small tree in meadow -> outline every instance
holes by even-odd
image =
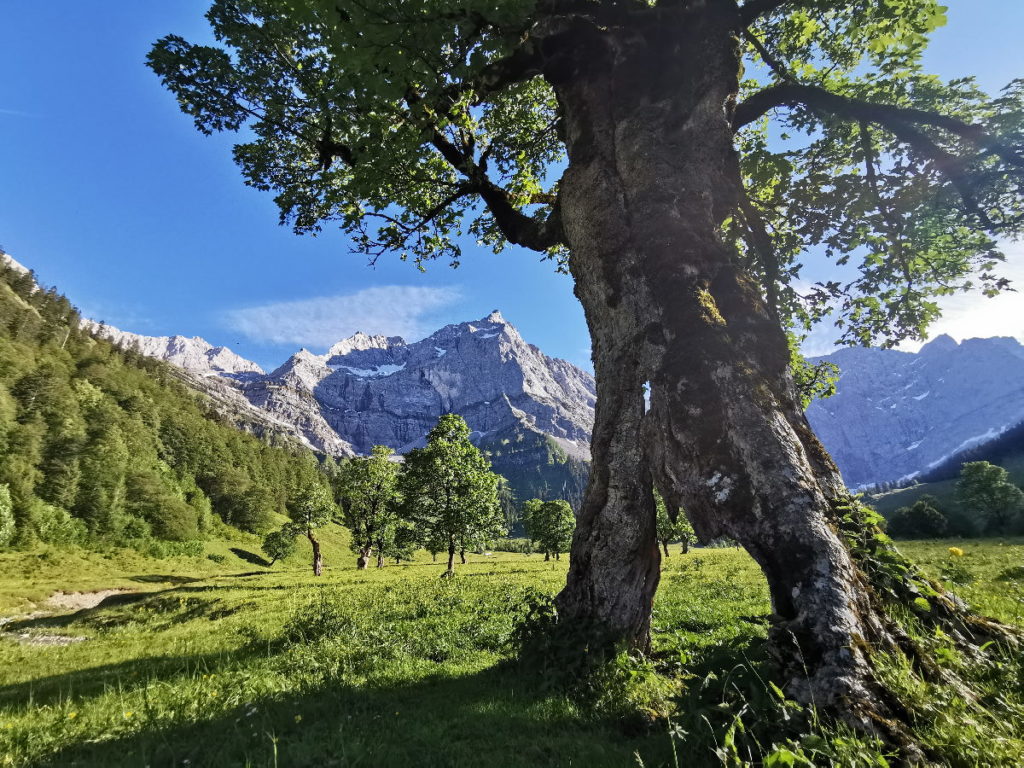
[[[271,566],[279,560],[283,560],[295,551],[298,532],[293,524],[289,524],[268,534],[263,540],[262,547],[265,554],[271,558]]]
[[[665,557],[670,557],[669,544],[674,541],[680,541],[682,545],[682,553],[688,552],[689,546],[696,538],[692,527],[684,511],[679,509],[674,522],[669,514],[667,506],[662,498],[657,493],[655,497],[656,505],[656,535],[663,548]]]
[[[576,521],[574,512],[568,502],[563,500],[542,501],[538,499],[531,499],[524,504],[523,519],[527,534],[538,550],[543,551],[547,562],[553,554],[556,559],[560,559],[560,553],[569,550]]]
[[[357,565],[359,569],[366,569],[372,551],[376,548],[378,556],[378,567],[383,567],[384,557],[391,554],[399,524],[398,505],[400,498],[398,487],[400,466],[391,460],[392,450],[384,446],[374,446],[370,456],[350,459],[339,470],[335,486],[342,513],[342,522],[352,533],[352,549],[358,554]]]
[[[1024,492],[1009,481],[1007,471],[1003,468],[984,461],[964,463],[957,487],[957,497],[968,511],[975,511],[985,518],[987,530],[994,533],[1003,533],[1017,513],[1024,507]]]
[[[322,574],[323,561],[320,543],[315,533],[317,529],[324,526],[336,518],[338,511],[329,491],[321,484],[315,483],[304,486],[295,492],[287,503],[288,514],[292,521],[287,527],[295,533],[305,535],[312,547],[312,566],[314,575],[318,576]]]
[[[427,446],[407,454],[400,488],[404,499],[405,516],[421,531],[421,539],[429,550],[448,551],[448,565],[445,576],[454,576],[454,554],[506,532],[506,523],[498,495],[498,476],[491,471],[489,462],[469,440],[470,431],[463,418],[455,414],[444,414],[427,437]]]

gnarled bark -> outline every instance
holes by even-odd
[[[578,22],[551,37],[545,71],[562,105],[569,163],[560,186],[562,220],[571,250],[569,264],[591,333],[598,395],[593,436],[591,477],[577,524],[567,585],[557,599],[560,615],[569,621],[592,624],[640,649],[648,646],[651,605],[660,572],[652,483],[672,509],[686,508],[699,538],[731,536],[747,549],[765,572],[777,621],[774,640],[788,666],[790,692],[866,730],[900,741],[901,708],[875,680],[871,649],[907,648],[905,635],[887,615],[844,540],[837,508],[849,496],[838,470],[808,426],[789,372],[789,349],[780,323],[718,235],[724,219],[734,211],[742,188],[730,115],[738,88],[739,60],[729,2],[662,12],[651,26],[597,27]]]

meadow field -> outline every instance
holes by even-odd
[[[585,688],[567,689],[556,669],[527,668],[515,660],[513,638],[527,605],[563,585],[568,560],[544,562],[541,555],[471,555],[455,579],[439,579],[444,567],[423,554],[414,562],[359,572],[338,531],[326,540],[327,573],[313,578],[302,551],[269,569],[249,541],[209,543],[203,557],[146,558],[123,550],[112,553],[36,551],[0,555],[0,731],[0,766],[634,766],[895,764],[877,744],[825,724],[783,697],[768,678],[760,642],[766,635],[769,608],[765,583],[749,556],[737,549],[695,549],[666,559],[654,617],[654,655],[645,661],[622,655]],[[907,694],[921,703],[921,729],[930,748],[948,765],[1019,765],[1024,758],[1024,684],[996,661],[976,679],[980,708],[911,680],[904,669],[889,670],[895,681],[904,675]],[[956,591],[987,615],[1024,625],[1024,541],[909,542],[901,546],[933,575],[957,580]],[[998,698],[999,715],[986,721],[986,697]],[[89,608],[89,597],[69,593],[113,590]]]

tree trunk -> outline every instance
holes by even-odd
[[[360,551],[357,560],[357,568],[361,570],[367,569],[372,548],[370,545],[365,545]]]
[[[550,561],[551,557],[551,553],[549,552],[545,552],[545,556],[544,558],[545,562]]]
[[[455,575],[454,566],[454,561],[456,550],[454,543],[449,545],[448,554],[447,569],[444,575],[446,577],[452,577]]]
[[[312,566],[314,575],[319,577],[322,573],[323,564],[320,543],[313,533],[312,529],[307,529],[306,535],[312,546]]]
[[[848,496],[838,470],[808,426],[790,375],[788,342],[776,316],[767,308],[759,286],[737,266],[737,256],[719,239],[722,222],[735,210],[741,184],[729,114],[738,88],[739,58],[728,15],[730,2],[666,9],[651,26],[572,28],[545,70],[563,108],[569,163],[560,185],[561,215],[571,252],[569,264],[591,333],[597,394],[590,478],[573,540],[568,581],[557,600],[560,614],[569,621],[596,627],[638,648],[648,647],[652,598],[658,583],[660,562],[652,488],[655,484],[671,509],[685,508],[701,540],[730,536],[746,548],[765,572],[778,625],[772,635],[788,660],[789,689],[798,698],[837,711],[849,722],[877,734],[876,716],[894,716],[872,673],[868,649],[896,647],[898,631],[869,596],[872,592],[841,537],[836,506]]]
[[[681,543],[681,554],[687,554],[689,551],[689,542],[688,538],[684,538]]]
[[[460,559],[460,563],[464,565],[467,563],[466,556],[466,552],[465,548],[461,548],[459,552]]]
[[[385,567],[385,559],[384,555],[382,551],[378,550],[377,563],[376,567],[379,569]]]
[[[662,540],[662,544],[664,555],[666,558],[670,557],[669,544],[669,540]]]

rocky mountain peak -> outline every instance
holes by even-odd
[[[921,347],[919,354],[942,354],[949,353],[956,349],[960,346],[957,341],[947,334],[941,334],[930,341]]]
[[[224,346],[214,346],[201,337],[187,337],[182,335],[166,336],[147,336],[120,330],[114,326],[98,323],[92,320],[82,320],[83,327],[125,349],[134,349],[142,354],[171,363],[192,373],[203,375],[260,375],[265,372],[259,365],[240,356]]]
[[[406,342],[398,336],[369,335],[359,331],[349,337],[338,341],[328,350],[326,357],[328,358],[344,356],[352,352],[370,349],[386,349],[396,346],[405,346]]]
[[[2,263],[8,267],[21,274],[27,274],[30,270],[15,260],[11,255],[0,249],[0,263]]]

